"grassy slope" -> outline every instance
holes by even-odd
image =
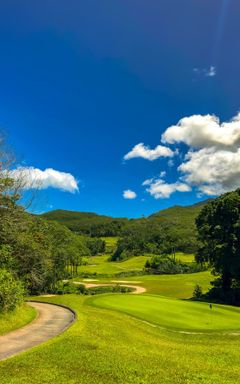
[[[115,250],[117,245],[118,237],[101,237],[101,239],[105,241],[106,245],[106,251],[107,253],[111,253]]]
[[[121,262],[108,262],[109,255],[104,255],[102,256],[94,256],[89,259],[89,265],[81,266],[77,269],[79,273],[96,273],[99,275],[114,275],[123,272],[127,272],[134,271],[138,272],[142,270],[146,262],[146,260],[151,258],[148,256],[143,256],[133,257],[125,261]]]
[[[24,305],[14,311],[10,313],[0,315],[0,335],[2,335],[16,329],[20,328],[29,323],[35,318],[37,314],[34,308],[31,307],[25,304]]]
[[[142,271],[144,267],[147,260],[150,260],[151,256],[155,255],[149,255],[133,257],[125,261],[119,262],[108,262],[109,255],[103,255],[101,256],[94,256],[89,258],[88,261],[89,264],[78,267],[78,273],[95,273],[99,275],[114,275],[123,272],[138,272]],[[194,254],[185,254],[181,252],[176,252],[176,260],[179,260],[185,263],[190,263],[194,261]],[[114,244],[114,241],[111,243]]]
[[[155,328],[130,316],[115,311],[89,306],[86,298],[78,296],[63,296],[46,300],[69,305],[78,312],[78,321],[64,334],[44,344],[16,357],[0,363],[0,384],[41,384],[45,383],[60,384],[155,384],[234,384],[239,382],[240,368],[239,364],[240,350],[240,342],[239,337],[227,335],[193,335],[174,333]]]
[[[209,271],[204,272],[189,274],[165,275],[148,275],[140,276],[137,280],[141,283],[137,285],[143,285],[147,290],[147,293],[163,295],[164,296],[176,298],[191,298],[194,289],[197,283],[202,287],[203,291],[207,291],[213,278]],[[128,278],[123,279],[130,282],[136,280],[136,277],[130,277]]]
[[[94,297],[90,299],[90,304],[98,307],[126,313],[138,318],[168,329],[190,331],[196,331],[200,332],[205,331],[236,330],[240,330],[240,308],[213,304],[213,309],[210,309],[208,303],[204,303],[172,299],[149,295],[141,295],[137,296],[131,295],[103,295]]]

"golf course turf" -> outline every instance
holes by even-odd
[[[26,325],[32,321],[37,315],[37,314],[36,310],[32,307],[26,304],[23,305],[12,312],[7,314],[1,314],[0,317],[0,336],[5,334],[9,332],[22,327]]]
[[[177,332],[171,332],[157,327],[153,327],[131,316],[117,311],[100,308],[91,305],[86,297],[73,295],[48,298],[44,300],[71,306],[78,314],[78,321],[63,334],[43,344],[15,357],[0,363],[0,383],[5,384],[38,384],[42,383],[63,384],[87,384],[91,383],[102,384],[199,384],[233,384],[238,383],[240,373],[239,360],[240,337],[230,334],[184,334]]]
[[[240,308],[220,305],[213,305],[211,309],[208,303],[195,302],[183,300],[179,300],[150,295],[141,295],[137,296],[129,295],[103,295],[89,299],[88,303],[97,307],[104,308],[125,313],[159,326],[171,330],[204,332],[227,330],[240,331]]]
[[[166,276],[139,276],[142,285],[150,289],[153,294],[135,295],[127,294],[123,295],[117,294],[98,295],[94,296],[68,295],[34,298],[37,300],[67,305],[77,312],[78,319],[75,324],[64,333],[28,351],[0,363],[0,384],[87,384],[91,383],[100,384],[233,384],[239,383],[240,371],[239,361],[240,353],[240,309],[228,306],[213,305],[212,311],[208,304],[180,299],[191,296],[192,288],[198,282],[207,287],[211,277],[208,271],[197,274]]]

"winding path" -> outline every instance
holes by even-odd
[[[65,331],[75,320],[75,314],[70,309],[51,304],[36,302],[27,303],[37,310],[38,314],[37,318],[32,322],[22,328],[18,329],[0,337],[0,360],[3,360],[7,358],[29,349],[44,342]]]

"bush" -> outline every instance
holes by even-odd
[[[86,290],[85,286],[82,284],[74,284],[73,282],[65,281],[59,281],[51,291],[51,293],[60,294],[58,295],[69,294],[85,294]]]
[[[5,312],[12,311],[23,302],[24,294],[25,291],[22,283],[18,280],[14,279],[13,275],[9,272],[3,269],[0,269],[0,312]]]
[[[127,287],[125,286],[116,285],[114,286],[103,286],[88,288],[86,294],[94,295],[98,294],[113,293],[126,293],[133,292],[134,290],[134,288]]]
[[[146,272],[156,274],[172,274],[191,273],[195,273],[204,270],[204,267],[201,266],[196,263],[191,263],[185,264],[177,260],[176,260],[164,255],[160,256],[154,256],[151,260],[146,262],[145,267]]]
[[[195,287],[194,291],[193,292],[193,297],[196,301],[197,300],[201,299],[203,295],[201,286],[197,284]]]

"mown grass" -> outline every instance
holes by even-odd
[[[240,330],[240,308],[233,307],[214,304],[211,309],[208,303],[202,302],[195,302],[183,300],[179,300],[150,295],[141,295],[137,296],[129,295],[104,295],[89,299],[88,303],[95,306],[125,313],[154,324],[168,329],[190,331],[203,331]]]
[[[101,237],[101,239],[105,241],[106,245],[106,252],[109,253],[113,252],[115,249],[117,245],[117,242],[119,238],[117,237]]]
[[[26,304],[23,305],[12,312],[4,314],[0,314],[0,335],[2,335],[9,332],[24,326],[25,325],[29,323],[36,317],[37,313],[35,309],[30,306]]]
[[[178,260],[184,263],[191,263],[195,261],[195,255],[193,254],[188,254],[181,252],[176,252],[175,256],[176,260]]]
[[[149,254],[142,256],[131,257],[130,259],[124,261],[118,262],[108,262],[109,256],[107,253],[107,255],[93,256],[87,259],[88,263],[87,265],[83,265],[78,267],[78,273],[85,274],[110,275],[114,276],[122,272],[141,272],[143,269],[147,260],[150,260],[153,255]],[[176,260],[179,260],[185,263],[190,263],[194,261],[194,254],[187,254],[180,252],[176,252]],[[113,241],[117,241],[117,238],[104,238]]]
[[[239,383],[240,369],[239,363],[240,353],[240,338],[232,335],[211,334],[205,335],[194,335],[175,333],[153,327],[126,314],[91,306],[87,298],[73,295],[45,299],[71,306],[78,314],[78,321],[65,333],[42,345],[15,357],[0,363],[0,384],[87,384],[91,383],[100,384],[230,384]]]
[[[147,256],[143,256],[133,257],[125,261],[119,262],[108,262],[109,255],[104,255],[100,256],[96,256],[90,257],[88,261],[90,263],[87,265],[83,265],[78,268],[78,273],[94,274],[101,275],[111,275],[113,276],[122,272],[138,272],[142,271],[144,267],[146,262],[151,257]]]
[[[106,278],[99,275],[95,277],[96,279],[96,284],[105,283],[111,283],[112,281],[121,283],[123,281],[127,284],[138,285],[144,287],[148,293],[153,294],[174,298],[188,299],[192,297],[193,291],[197,284],[202,287],[203,292],[206,292],[210,286],[210,282],[215,279],[208,270],[203,272],[188,274],[166,275],[145,275],[126,277],[112,277]],[[75,281],[84,281],[84,279],[76,278]]]
[[[192,293],[197,283],[202,287],[204,293],[210,288],[210,283],[214,278],[208,270],[203,272],[188,274],[166,275],[149,275],[139,276],[139,285],[144,286],[148,293],[154,294],[158,294],[164,296],[175,298],[180,298],[187,299],[192,297]],[[123,278],[130,283],[132,281],[136,281],[136,277]]]

